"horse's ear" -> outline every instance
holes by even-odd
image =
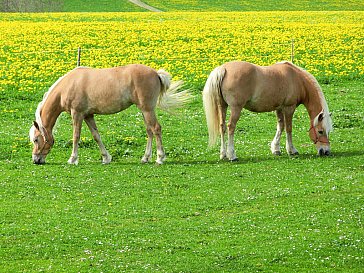
[[[35,128],[39,131],[40,131],[39,124],[35,121],[33,121],[33,124]]]

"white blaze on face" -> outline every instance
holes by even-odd
[[[34,125],[30,128],[29,135],[30,142],[31,141],[34,145],[34,141],[35,133],[36,129]]]
[[[33,163],[38,164],[44,164],[45,162],[45,157],[47,156],[40,154],[36,154],[32,153],[32,157]],[[35,126],[34,125],[30,128],[29,135],[30,140],[35,146],[35,138],[36,130],[37,130]],[[34,153],[34,150],[33,151]]]

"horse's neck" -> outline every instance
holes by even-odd
[[[307,110],[312,124],[313,121],[318,114],[322,111],[323,107],[321,103],[320,97],[317,90],[315,89],[307,89],[306,92],[306,99],[304,103],[305,106]]]
[[[62,109],[60,103],[60,96],[55,92],[51,94],[50,94],[44,103],[41,113],[41,117],[43,125],[47,130],[47,131],[51,133],[56,122],[58,118],[62,111]]]

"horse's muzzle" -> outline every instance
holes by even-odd
[[[45,164],[45,157],[36,155],[33,155],[32,157],[34,165],[35,164],[40,165]]]
[[[322,156],[329,156],[330,155],[330,151],[328,150],[326,150],[322,148],[320,148],[318,152],[319,155]]]

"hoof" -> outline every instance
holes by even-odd
[[[274,154],[273,155],[277,156],[281,156],[281,152],[280,151],[276,151],[272,153]]]
[[[236,157],[232,159],[230,159],[230,162],[238,162],[240,160]]]
[[[72,157],[68,160],[68,164],[73,165],[78,165],[78,158]]]
[[[107,156],[103,157],[102,164],[104,164],[105,165],[110,163],[112,159],[112,156],[108,154]]]
[[[149,163],[149,159],[147,158],[142,158],[141,161],[141,163],[145,164]]]
[[[288,155],[293,156],[298,156],[300,154],[297,152],[293,152],[295,153],[291,153]]]
[[[162,156],[158,158],[157,157],[156,164],[158,165],[162,165],[166,158],[166,156],[164,155]]]

